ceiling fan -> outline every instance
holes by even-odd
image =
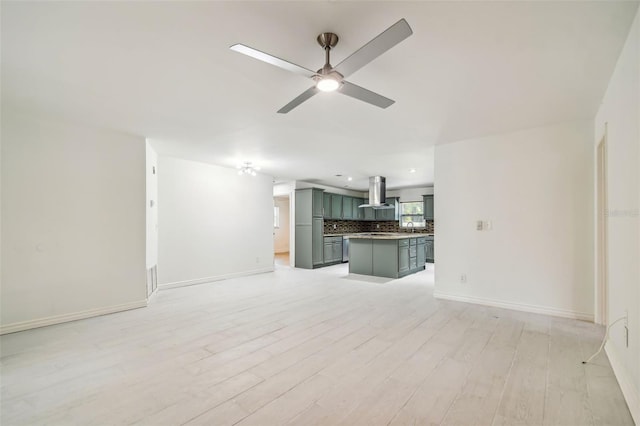
[[[315,84],[279,110],[278,113],[287,113],[322,90],[328,92],[335,91],[385,109],[392,105],[395,101],[349,82],[344,79],[408,37],[413,33],[405,18],[400,20],[352,54],[335,67],[330,64],[330,51],[338,42],[338,35],[329,32],[320,34],[316,39],[325,52],[325,65],[316,72],[247,46],[242,44],[234,44],[230,49],[294,73],[313,79]]]

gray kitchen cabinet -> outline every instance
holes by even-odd
[[[331,203],[332,199],[332,194],[325,192],[323,194],[323,215],[325,219],[331,219],[332,207]]]
[[[312,216],[319,217],[323,216],[323,191],[317,189],[312,191]]]
[[[375,240],[372,247],[372,251],[373,263],[372,267],[374,276],[393,278],[398,278],[399,269],[398,264],[399,260],[398,251],[398,240]]]
[[[359,206],[365,203],[363,198],[353,198],[352,201],[353,219],[356,220],[363,220],[364,218],[364,208],[360,208]]]
[[[350,239],[349,268],[350,273],[366,275],[373,275],[373,258],[372,254],[373,246],[373,240],[369,239]]]
[[[423,215],[426,221],[427,220],[434,220],[434,195],[423,195]]]
[[[376,220],[376,211],[371,207],[365,207],[361,209],[364,211],[364,215],[363,220],[366,220],[371,221]],[[368,204],[369,203],[369,199],[365,199],[363,203]]]
[[[324,264],[323,253],[323,241],[324,225],[322,217],[314,217],[312,220],[312,260],[313,266],[318,266]]]
[[[349,272],[353,273],[392,278],[399,278],[417,272],[425,267],[423,262],[422,267],[418,267],[418,259],[425,257],[417,254],[425,245],[417,242],[418,238],[408,238],[390,239],[373,236],[371,238],[355,237],[350,238],[349,263]]]
[[[417,263],[417,238],[411,238],[409,241],[409,266],[410,272],[416,272],[418,268]]]
[[[409,273],[410,269],[409,243],[408,239],[398,241],[398,271],[400,275]]]
[[[353,197],[346,196],[342,196],[342,219],[345,220],[350,220],[354,219],[353,214]]]
[[[343,239],[340,235],[339,237],[324,237],[323,251],[324,257],[324,264],[330,264],[342,262],[342,249]]]
[[[375,210],[376,220],[389,221],[396,220],[398,219],[396,211],[396,198],[392,197],[386,198],[386,203],[394,208],[377,209]]]
[[[333,245],[332,241],[327,242],[325,237],[324,248],[324,264],[328,264],[333,262]]]
[[[425,244],[426,262],[429,263],[434,263],[434,241],[433,237],[427,237],[426,243]]]
[[[426,238],[424,237],[418,237],[417,242],[417,268],[420,269],[424,269],[426,261]]]
[[[331,218],[334,219],[342,219],[342,206],[343,196],[341,195],[335,194],[331,194]]]
[[[322,216],[323,194],[323,190],[312,188],[296,190],[295,203],[295,267],[310,269],[323,265],[323,229],[324,225]]]

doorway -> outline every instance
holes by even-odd
[[[290,201],[289,196],[276,196],[274,199],[274,261],[276,265],[289,266],[290,262],[289,258],[290,252]]]
[[[596,254],[596,292],[595,290],[596,309],[595,322],[599,324],[607,325],[608,311],[608,250],[607,227],[608,215],[607,192],[607,127],[605,123],[605,131],[603,136],[597,145],[596,160]]]

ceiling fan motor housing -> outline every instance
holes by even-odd
[[[335,33],[327,32],[326,33],[322,33],[318,35],[317,40],[321,47],[325,49],[328,47],[329,48],[333,48],[337,44],[339,39],[337,35]]]

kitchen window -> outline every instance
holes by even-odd
[[[404,228],[412,226],[417,228],[427,226],[424,217],[424,205],[422,201],[418,201],[414,202],[400,202],[400,227]]]

